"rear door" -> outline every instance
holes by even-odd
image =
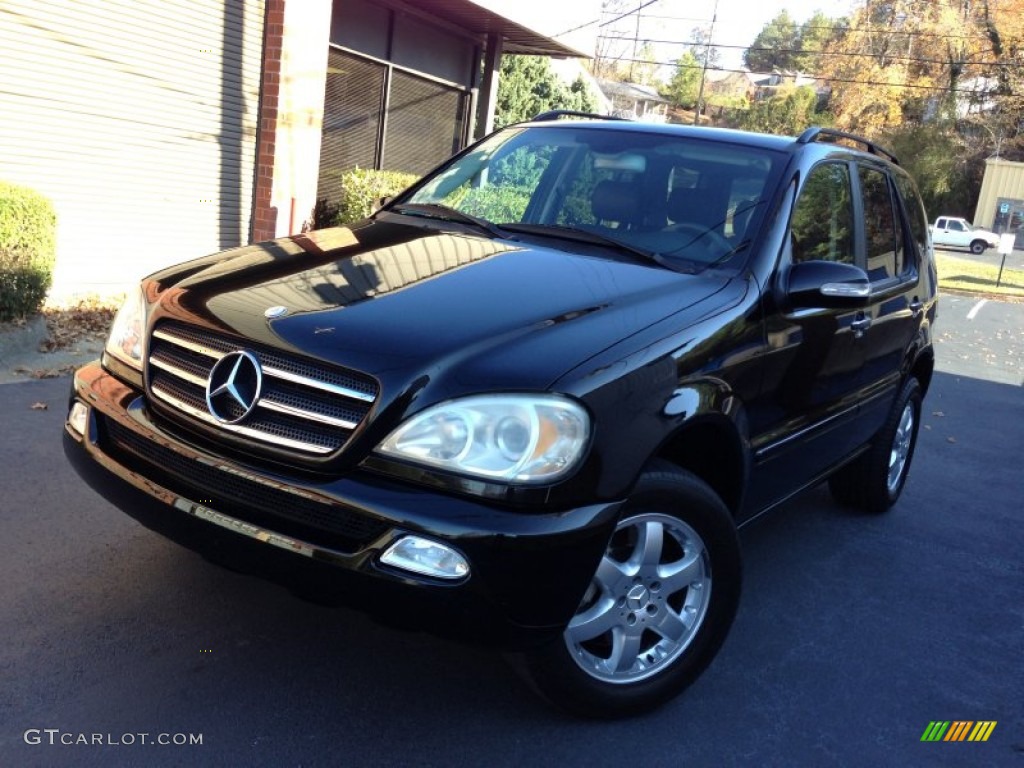
[[[864,211],[863,221],[864,265],[871,281],[871,303],[863,313],[862,336],[858,340],[863,360],[860,381],[862,392],[862,419],[880,425],[901,382],[908,354],[921,323],[927,282],[922,276],[921,247],[913,230],[920,230],[920,223],[909,218],[914,212],[904,210],[893,178],[886,167],[857,163],[857,180]],[[919,205],[915,214],[920,216]]]

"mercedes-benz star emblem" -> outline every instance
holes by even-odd
[[[225,424],[234,424],[245,418],[258,403],[262,389],[262,369],[255,355],[247,351],[240,350],[228,353],[219,359],[210,372],[206,387],[206,402],[210,413],[218,421]]]

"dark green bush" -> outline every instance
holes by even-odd
[[[42,305],[51,284],[56,251],[56,214],[49,200],[33,190],[0,181],[0,321],[7,321],[38,312]]]
[[[521,221],[531,196],[531,189],[512,186],[504,187],[489,186],[480,188],[464,188],[445,199],[445,204],[452,204],[462,211],[497,223]]]
[[[399,172],[356,168],[348,171],[327,171],[328,179],[336,178],[342,191],[341,199],[337,200],[318,200],[313,213],[313,228],[318,229],[326,227],[350,224],[368,216],[375,210],[381,198],[395,196],[420,178],[413,174]]]

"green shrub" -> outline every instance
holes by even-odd
[[[444,203],[466,213],[498,223],[521,221],[531,198],[531,189],[527,187],[505,186],[487,186],[480,188],[463,187],[445,198]]]
[[[337,181],[329,186],[340,186],[342,192],[340,200],[318,200],[313,213],[313,228],[318,229],[326,227],[350,224],[368,216],[374,211],[382,198],[395,196],[420,178],[414,174],[390,171],[355,168],[347,171],[326,171],[328,181]]]
[[[0,322],[16,319],[39,311],[50,287],[56,252],[56,214],[49,200],[33,190],[0,181]]]

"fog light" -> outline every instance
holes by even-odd
[[[81,402],[75,400],[71,407],[67,421],[71,428],[80,435],[85,435],[87,427],[88,417],[88,408]]]
[[[451,580],[464,578],[469,572],[469,564],[461,554],[446,545],[413,535],[408,535],[403,537],[389,547],[381,557],[381,562],[392,567],[435,578]]]

